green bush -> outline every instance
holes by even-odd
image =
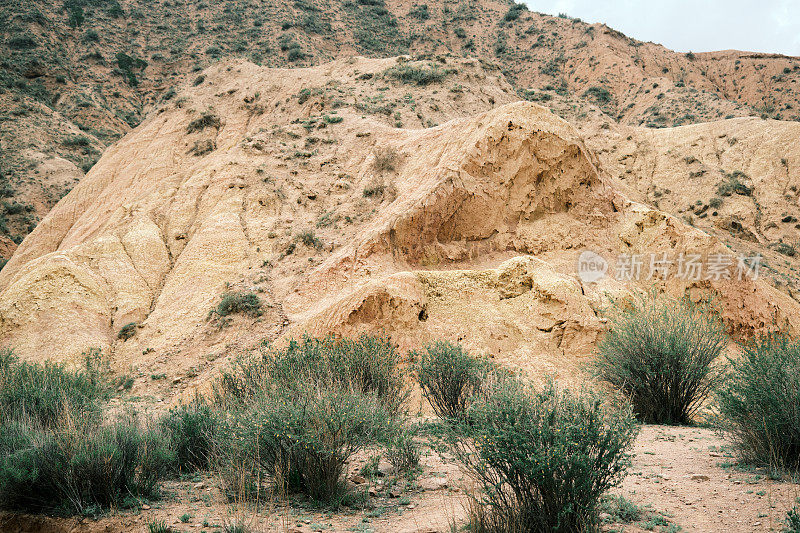
[[[312,247],[318,250],[323,247],[323,242],[315,235],[314,231],[309,229],[302,232],[297,235],[298,240],[308,247]]]
[[[342,388],[368,395],[373,394],[382,402],[389,412],[395,413],[401,410],[409,395],[404,372],[400,365],[400,355],[388,338],[364,335],[357,339],[327,337],[317,338],[306,336],[300,341],[292,340],[285,350],[266,349],[259,357],[239,360],[232,371],[223,373],[221,384],[223,396],[244,399],[260,394],[265,389],[285,387],[291,389],[310,382],[322,388]]]
[[[256,496],[263,478],[270,477],[280,491],[300,492],[320,501],[337,504],[343,493],[341,474],[348,459],[364,447],[386,442],[395,435],[408,393],[399,355],[388,338],[365,336],[355,339],[346,339],[304,337],[302,341],[292,340],[285,349],[265,348],[257,357],[238,359],[233,369],[223,373],[217,392],[217,404],[225,408],[227,413],[216,441],[217,462],[222,468],[222,477],[229,493],[244,496]]]
[[[245,473],[233,471],[222,477],[228,490],[236,492],[239,486],[257,487],[259,480],[266,476],[271,478],[280,492],[303,493],[320,502],[334,503],[345,491],[342,475],[346,462],[358,451],[382,441],[391,424],[391,416],[377,396],[343,388],[323,388],[313,383],[303,382],[289,388],[283,384],[264,390],[239,407],[231,410],[226,424],[221,428],[218,447],[220,462],[227,464],[238,462],[246,469]]]
[[[215,313],[223,317],[233,314],[245,314],[254,317],[260,316],[262,311],[262,304],[261,300],[255,293],[239,291],[240,292],[226,292],[222,297],[221,301],[214,310]]]
[[[784,519],[784,527],[782,531],[785,533],[800,533],[800,510],[797,503],[791,509],[787,511],[786,516]],[[800,503],[800,500],[797,501]]]
[[[61,365],[49,362],[42,365],[18,361],[11,350],[1,350],[0,355],[0,425],[15,420],[29,419],[46,429],[63,423],[65,413],[98,414],[98,401],[104,392],[92,369],[83,373],[76,373],[68,371]]]
[[[463,419],[470,402],[481,390],[492,366],[488,361],[480,359],[470,354],[458,344],[453,344],[448,341],[438,341],[427,345],[420,351],[412,351],[411,356],[416,362],[416,374],[424,396],[439,417],[450,419]]]
[[[646,298],[635,298],[627,307],[618,307],[611,321],[611,330],[598,345],[599,354],[593,365],[598,376],[626,394],[632,402],[634,411],[641,420],[647,423],[685,424],[690,422],[693,415],[702,403],[720,382],[722,375],[719,366],[713,363],[726,347],[728,341],[720,321],[713,317],[707,309],[687,301],[662,297]]]
[[[81,514],[94,513],[101,509],[123,505],[130,496],[153,497],[157,492],[157,483],[171,459],[163,438],[158,432],[142,427],[133,416],[126,416],[115,422],[101,426],[93,422],[62,420],[59,428],[47,430],[31,422],[13,421],[0,426],[0,508],[30,511],[50,511]]]
[[[124,325],[117,334],[117,338],[123,340],[127,340],[131,338],[135,335],[137,326],[137,322],[131,322]]]
[[[198,398],[192,402],[170,410],[160,421],[160,425],[170,444],[170,448],[175,456],[175,465],[178,471],[182,472],[204,470],[208,468],[212,452],[213,441],[217,425],[217,421],[214,410],[209,405]]]
[[[409,426],[405,424],[398,424],[395,429],[388,434],[385,444],[386,450],[386,457],[392,465],[397,473],[405,472],[413,470],[419,467],[421,455],[420,445],[415,440],[420,428],[417,426]]]
[[[206,112],[196,119],[192,120],[187,127],[187,133],[192,133],[202,131],[207,128],[212,127],[216,129],[220,128],[222,124],[219,116],[211,112]]]
[[[398,80],[404,83],[414,84],[422,86],[441,81],[454,72],[452,69],[443,69],[432,63],[422,65],[411,65],[403,64],[392,67],[384,71],[384,75]]]
[[[559,390],[551,383],[538,393],[511,379],[501,379],[491,386],[487,395],[470,406],[465,420],[450,435],[450,449],[477,482],[480,491],[474,498],[470,513],[469,530],[480,532],[574,532],[590,530],[597,525],[600,496],[623,478],[629,462],[628,450],[636,436],[637,426],[631,410],[609,411],[592,392],[575,393]]]
[[[754,464],[792,469],[800,469],[800,341],[781,336],[759,338],[744,346],[741,356],[730,360],[731,369],[723,385],[717,393],[719,408],[719,420],[722,428],[736,445],[743,459]]]

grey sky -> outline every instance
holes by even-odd
[[[800,0],[573,0],[523,0],[531,10],[554,15],[564,13],[591,23],[602,22],[638,40],[655,42],[680,52],[692,51],[697,52],[732,49],[747,51],[780,53],[800,56]]]

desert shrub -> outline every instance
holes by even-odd
[[[799,500],[792,508],[788,510],[784,519],[784,526],[782,530],[785,533],[800,533],[800,510],[797,505],[800,504],[800,500]]]
[[[730,360],[730,371],[723,385],[717,393],[719,408],[719,420],[722,428],[736,445],[743,460],[756,464],[781,468],[796,469],[800,467],[800,341],[790,339],[784,336],[772,336],[757,339],[744,346],[741,356]]]
[[[600,86],[592,86],[584,92],[584,96],[592,98],[597,104],[601,106],[607,104],[612,101],[612,96],[610,92],[607,88]]]
[[[191,402],[172,409],[159,422],[175,456],[175,466],[177,470],[183,472],[201,470],[208,468],[211,455],[214,435],[217,427],[217,421],[214,410],[209,405],[198,398]]]
[[[223,396],[245,399],[260,394],[264,389],[285,387],[293,388],[309,382],[323,388],[337,388],[350,389],[363,394],[374,394],[390,412],[398,412],[403,406],[409,394],[405,381],[405,374],[400,365],[400,354],[387,337],[363,335],[357,339],[327,337],[317,338],[306,336],[300,341],[292,340],[286,349],[280,350],[267,348],[260,357],[238,360],[234,369],[222,374],[221,391]]]
[[[441,81],[454,72],[452,69],[443,69],[432,63],[420,65],[413,65],[403,64],[391,67],[382,73],[388,77],[393,78],[404,83],[413,84],[422,86]]]
[[[412,351],[411,355],[416,362],[415,369],[423,394],[439,417],[450,419],[462,419],[471,401],[483,386],[491,367],[488,362],[472,355],[460,345],[445,341],[438,341],[427,345],[421,351]]]
[[[518,19],[522,12],[527,10],[527,6],[525,4],[521,4],[513,3],[509,9],[505,14],[503,18],[503,22],[510,22]]]
[[[192,147],[186,152],[199,157],[200,157],[205,155],[215,150],[216,146],[214,139],[201,139],[194,142]]]
[[[794,257],[797,253],[795,247],[789,244],[782,242],[778,242],[772,246],[777,252],[790,257]]]
[[[224,317],[233,314],[243,314],[255,317],[260,316],[262,312],[262,303],[260,298],[255,293],[242,291],[231,291],[223,294],[221,300],[214,311],[217,315]]]
[[[96,414],[103,389],[91,368],[84,372],[70,372],[63,366],[49,361],[42,364],[19,362],[11,350],[1,350],[0,355],[0,425],[14,420],[29,419],[42,427],[49,428],[63,422],[65,411],[81,413],[85,416],[90,413]]]
[[[192,120],[187,127],[187,133],[191,133],[204,130],[205,129],[211,127],[218,129],[220,128],[222,124],[219,116],[211,112],[206,112],[196,119]]]
[[[317,500],[336,504],[343,493],[341,474],[348,459],[364,447],[386,442],[401,425],[401,416],[408,393],[398,353],[388,338],[365,336],[355,339],[346,339],[305,337],[300,341],[292,340],[284,350],[265,346],[258,356],[239,359],[231,370],[224,372],[217,389],[217,404],[225,407],[227,413],[215,447],[219,452],[217,463],[224,466],[223,477],[228,490],[237,494],[257,495],[263,478],[268,477],[273,480],[278,490],[303,493]]]
[[[623,478],[629,462],[628,450],[638,432],[635,418],[629,408],[617,411],[606,408],[594,394],[586,391],[575,393],[559,389],[551,382],[540,391],[535,391],[513,379],[503,379],[493,384],[487,395],[471,405],[465,421],[457,425],[450,437],[450,449],[477,483],[480,491],[474,495],[469,518],[471,531],[488,532],[573,532],[591,530],[597,523],[601,495]]]
[[[390,462],[397,473],[405,472],[413,470],[420,466],[421,450],[420,446],[415,439],[419,431],[419,426],[403,424],[397,424],[395,428],[387,434],[385,444],[386,458]]]
[[[273,480],[278,491],[305,494],[318,501],[332,503],[345,492],[342,475],[345,464],[359,450],[384,440],[391,416],[376,395],[339,387],[326,388],[310,382],[296,383],[291,387],[281,381],[272,387],[265,389],[230,411],[228,419],[221,429],[218,448],[222,462],[229,462],[227,457],[247,458],[241,462],[248,470],[244,475],[249,486],[258,486],[258,480],[266,476]],[[241,474],[234,472],[228,478],[228,489],[236,490]]]
[[[123,340],[127,340],[131,338],[135,335],[137,326],[137,322],[131,322],[124,325],[117,334],[117,338]]]
[[[31,421],[13,421],[0,427],[0,507],[8,509],[86,514],[122,504],[131,496],[151,497],[156,495],[158,482],[171,459],[163,437],[157,432],[142,426],[133,416],[125,416],[115,422],[104,425],[64,418],[59,428],[48,430]]]
[[[138,80],[134,72],[134,69],[142,71],[148,66],[147,61],[127,55],[123,52],[118,52],[115,56],[116,62],[119,69],[127,79],[128,84],[132,86],[138,86]]]
[[[735,193],[740,195],[747,196],[752,195],[752,188],[746,185],[743,181],[749,179],[747,175],[741,171],[733,171],[735,172],[725,174],[725,178],[721,182],[717,184],[717,194],[722,197],[728,197]]]
[[[635,298],[625,306],[619,306],[612,318],[610,331],[598,345],[598,356],[594,363],[594,368],[598,376],[620,390],[630,398],[635,413],[644,422],[650,423],[689,424],[694,413],[719,383],[722,376],[719,366],[713,363],[725,348],[728,341],[720,321],[711,315],[708,309],[685,300],[677,300],[665,297]]]
[[[66,147],[85,147],[90,145],[90,139],[84,135],[76,135],[74,136],[67,137],[62,140],[62,145]]]
[[[430,16],[430,12],[427,4],[415,5],[408,11],[408,16],[413,17],[421,21],[429,20]]]
[[[374,157],[373,166],[374,170],[378,172],[395,171],[399,157],[399,155],[396,150],[390,147],[381,147],[376,149],[372,152]]]
[[[318,250],[322,248],[323,244],[321,240],[316,236],[313,230],[308,229],[302,232],[297,235],[298,240],[308,247],[317,249]]]
[[[382,181],[378,180],[374,180],[363,189],[362,193],[365,198],[373,198],[382,197],[386,191],[387,187]]]

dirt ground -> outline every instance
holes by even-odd
[[[384,473],[369,480],[360,478],[358,473],[366,458],[354,462],[349,476],[351,485],[362,487],[372,493],[367,504],[336,514],[301,505],[267,504],[256,515],[251,508],[231,504],[226,505],[213,479],[208,477],[166,484],[162,500],[142,505],[141,509],[117,512],[99,519],[63,519],[0,515],[0,531],[12,533],[55,532],[61,533],[148,532],[149,523],[162,521],[176,532],[216,532],[233,523],[243,523],[256,531],[301,533],[320,532],[428,533],[454,531],[464,520],[468,481],[455,465],[429,450],[422,458],[423,472],[414,479],[395,479],[388,464],[382,462],[378,468]],[[711,429],[661,426],[644,426],[636,442],[632,468],[621,486],[612,492],[644,509],[643,517],[632,523],[620,523],[619,516],[604,514],[604,531],[733,532],[780,531],[786,513],[800,494],[800,485],[770,478],[766,472],[738,466],[726,442]]]

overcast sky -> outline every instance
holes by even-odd
[[[800,0],[523,0],[531,10],[554,15],[561,13],[580,18],[589,23],[602,22],[638,40],[655,42],[680,52],[692,51],[697,52],[733,49],[746,51],[769,52],[800,56]]]

